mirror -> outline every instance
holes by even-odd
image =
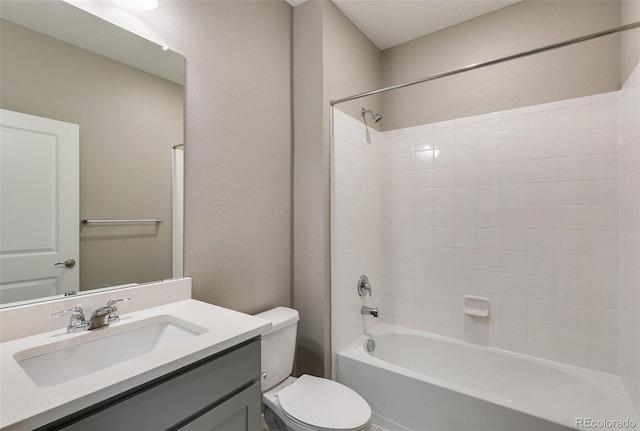
[[[1,58],[0,81],[1,135],[0,144],[0,307],[59,297],[66,292],[84,292],[96,289],[150,282],[182,276],[183,107],[184,57],[59,0],[34,1],[2,0],[0,4]]]

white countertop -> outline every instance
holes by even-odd
[[[122,314],[120,322],[114,323],[111,327],[129,324],[160,315],[169,315],[205,328],[207,332],[169,347],[140,356],[55,386],[47,387],[37,387],[13,357],[19,352],[54,342],[90,335],[92,339],[107,335],[108,328],[69,334],[63,328],[0,343],[0,426],[2,430],[32,429],[42,426],[116,395],[260,335],[271,326],[270,322],[259,318],[195,300],[187,299],[176,302]]]

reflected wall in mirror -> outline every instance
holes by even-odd
[[[0,25],[2,136],[0,143],[0,301],[2,305],[30,300],[40,300],[68,292],[155,281],[182,276],[182,178],[184,57],[61,1],[2,1],[0,5]],[[81,224],[81,218],[113,222]],[[157,218],[162,222],[137,222]]]

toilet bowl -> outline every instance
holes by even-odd
[[[296,378],[290,376],[293,366],[297,325],[300,316],[297,311],[286,307],[278,307],[255,316],[272,322],[272,329],[262,336],[261,362],[263,374],[262,393],[265,421],[270,431],[312,431],[337,430],[352,431],[365,429],[370,425],[371,410],[366,401],[352,389],[332,380],[306,375]]]

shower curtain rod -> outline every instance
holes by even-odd
[[[332,107],[337,104],[388,91],[402,88],[430,81],[464,72],[489,66],[516,59],[578,43],[608,35],[640,27],[640,22],[633,23],[602,31],[572,39],[548,45],[538,48],[507,56],[465,66],[416,80],[400,84],[335,100],[330,100],[329,104]]]

